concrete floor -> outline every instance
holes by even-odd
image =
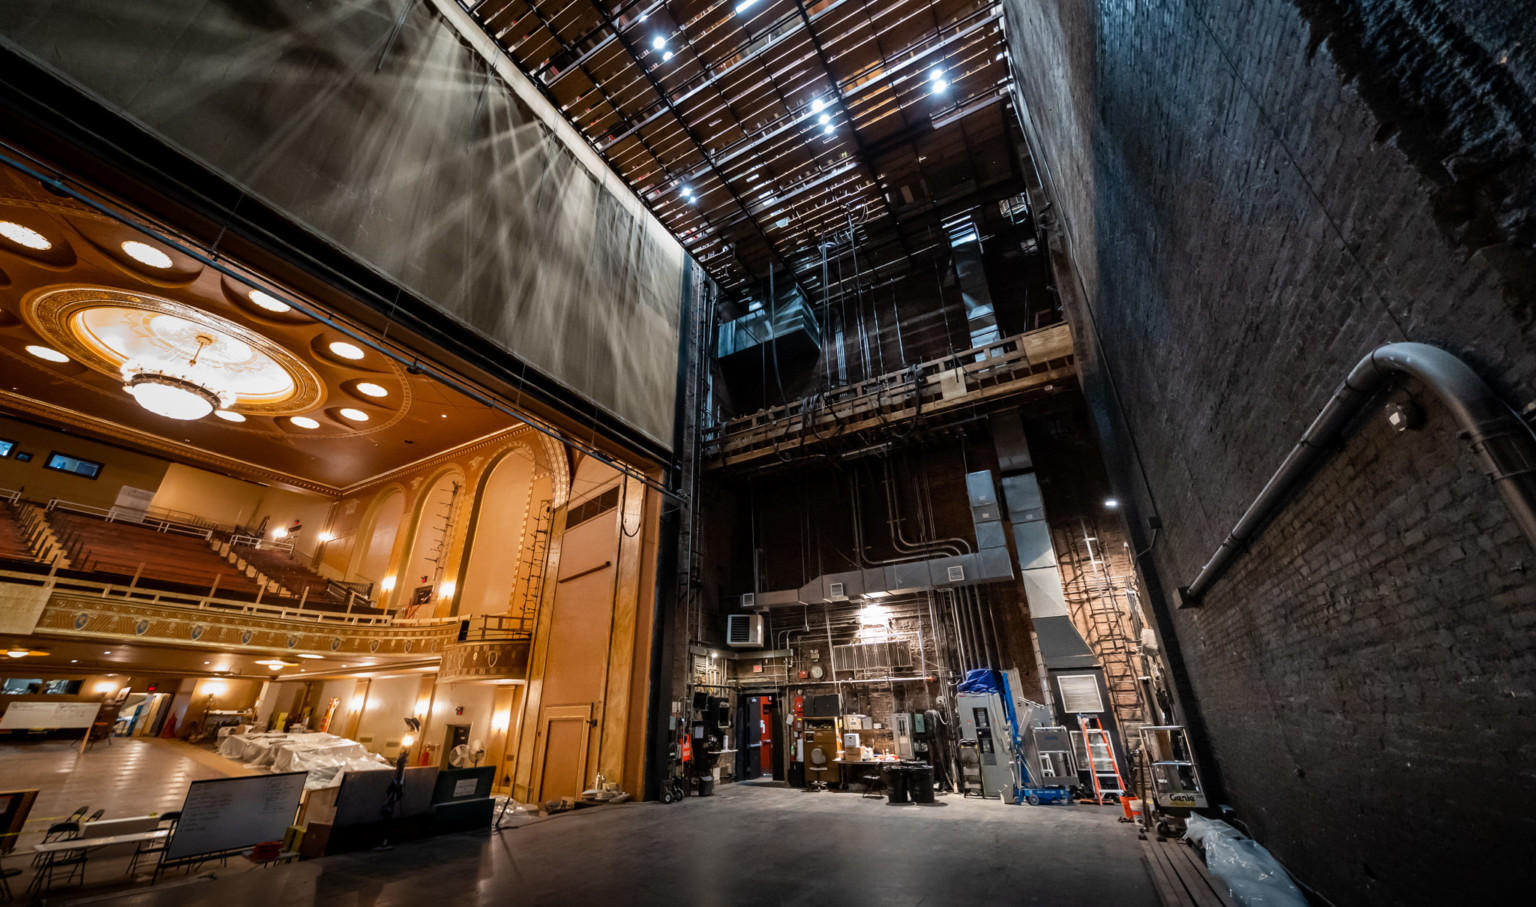
[[[945,796],[932,806],[895,806],[854,794],[818,793],[755,785],[726,785],[712,798],[691,798],[677,805],[629,804],[561,815],[494,834],[461,834],[400,846],[390,852],[362,852],[258,871],[231,866],[212,880],[187,878],[98,900],[123,907],[214,905],[218,907],[395,907],[454,904],[647,905],[722,907],[878,905],[884,907],[977,907],[1020,904],[1156,906],[1158,901],[1140,858],[1139,842],[1130,826],[1116,823],[1117,807],[1012,807],[996,802]]]

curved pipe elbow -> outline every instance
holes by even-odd
[[[1189,585],[1180,590],[1184,606],[1193,606],[1270,519],[1290,502],[1296,488],[1315,465],[1325,458],[1354,416],[1396,375],[1412,377],[1433,392],[1454,418],[1482,466],[1485,476],[1495,485],[1527,540],[1536,547],[1536,440],[1527,426],[1463,360],[1446,350],[1420,343],[1405,342],[1383,345],[1364,357],[1351,371],[1227,537]]]

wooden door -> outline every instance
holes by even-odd
[[[592,704],[547,707],[543,712],[535,763],[539,768],[539,789],[538,802],[556,800],[566,796],[579,797],[589,781],[586,769]]]

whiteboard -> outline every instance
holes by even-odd
[[[90,728],[102,703],[96,702],[14,702],[9,705],[0,721],[0,730],[19,730],[51,728]]]
[[[191,784],[166,855],[168,859],[235,850],[270,841],[281,841],[295,818],[308,773],[302,772],[195,781]]]

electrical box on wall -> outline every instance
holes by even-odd
[[[764,618],[760,615],[733,614],[727,616],[726,641],[728,646],[734,648],[761,648],[764,643]]]

